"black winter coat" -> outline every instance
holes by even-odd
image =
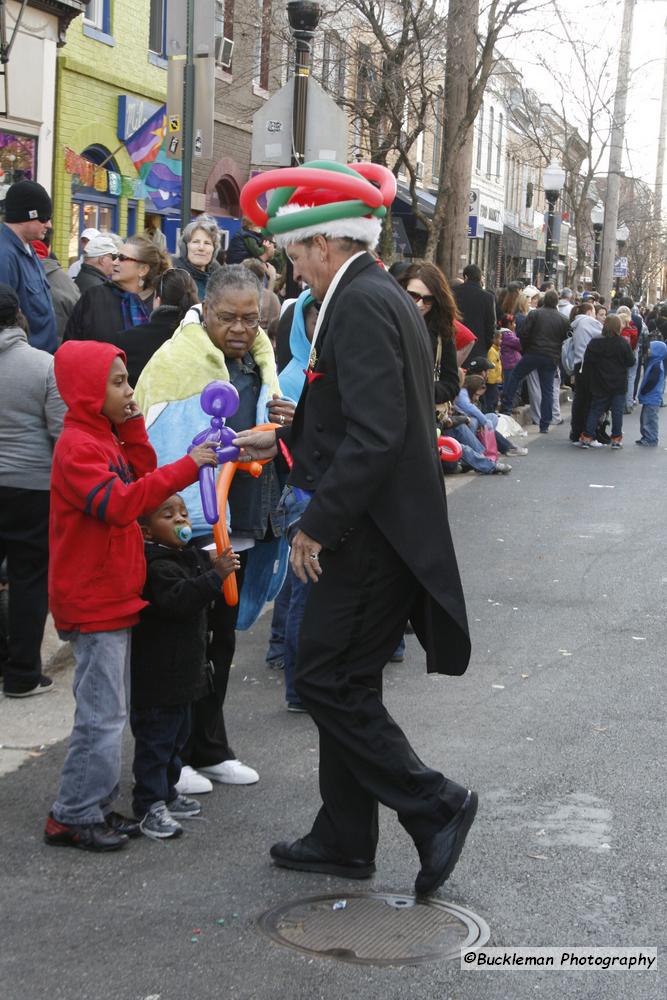
[[[188,704],[206,693],[205,670],[208,626],[207,609],[221,592],[222,580],[212,568],[208,554],[192,546],[180,550],[146,542],[145,548],[147,574],[143,597],[150,604],[141,612],[139,624],[132,630],[131,677],[131,704],[138,708],[162,707]]]
[[[74,280],[82,295],[91,288],[107,283],[107,279],[103,273],[98,269],[84,262]]]
[[[299,524],[303,531],[327,548],[335,550],[366,517],[370,517],[421,585],[411,619],[419,640],[426,651],[428,671],[463,674],[469,661],[470,645],[464,599],[449,527],[444,482],[434,426],[433,353],[429,335],[416,307],[389,274],[377,266],[370,253],[353,260],[340,281],[329,304],[317,339],[314,377],[304,386],[292,426],[277,433],[289,443],[294,463],[288,482],[314,494]]]
[[[135,386],[142,371],[152,356],[173,334],[181,319],[181,313],[177,306],[161,306],[153,311],[147,324],[129,328],[109,338],[111,342],[125,352],[130,385]]]
[[[471,281],[466,281],[462,284],[455,286],[452,290],[458,308],[462,315],[462,322],[476,335],[477,340],[473,345],[469,358],[480,356],[486,357],[488,351],[491,346],[496,325],[496,301],[494,295],[482,288],[481,284]]]
[[[627,393],[628,369],[634,365],[635,357],[628,341],[623,336],[595,337],[587,347],[584,355],[583,370],[588,373],[591,395],[599,397],[603,397]]]
[[[91,288],[83,294],[75,306],[68,323],[63,340],[90,340],[115,343],[114,337],[128,327],[123,315],[121,295],[111,283],[107,282]],[[152,309],[152,296],[143,301],[143,307],[148,321]]]
[[[538,354],[550,358],[557,366],[560,362],[561,358],[562,343],[566,338],[569,328],[569,322],[560,314],[556,308],[548,307],[540,307],[529,312],[519,334],[519,338],[523,347],[524,354]]]

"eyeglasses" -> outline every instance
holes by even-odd
[[[432,304],[435,300],[435,296],[428,294],[422,295],[412,290],[407,290],[408,295],[417,303],[421,301],[426,305]]]
[[[222,326],[228,327],[232,326],[235,322],[240,321],[245,328],[250,331],[255,330],[259,327],[260,317],[256,315],[239,316],[235,314],[213,312],[213,315]]]
[[[126,255],[120,252],[115,259],[119,260],[120,262],[124,262],[129,261],[139,263],[144,263],[144,262],[136,258],[131,257]]]

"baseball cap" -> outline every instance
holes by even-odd
[[[528,285],[523,288],[523,294],[529,299],[531,299],[537,295],[541,294],[538,288],[534,285]]]
[[[489,361],[485,358],[480,356],[476,356],[470,359],[466,359],[462,366],[468,374],[479,374],[484,371],[491,370],[495,368],[494,364]]]
[[[80,236],[80,239],[90,240],[101,235],[100,231],[94,228],[88,228],[83,230]]]
[[[108,236],[99,234],[90,239],[84,250],[84,258],[97,258],[109,254],[116,255],[118,252],[115,242]],[[94,230],[89,231],[94,232]]]

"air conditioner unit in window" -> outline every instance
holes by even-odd
[[[234,40],[220,36],[215,39],[215,54],[216,64],[225,69],[229,69],[231,65],[234,45]]]
[[[424,165],[423,161],[416,161],[416,177],[418,180],[422,180],[424,175]]]

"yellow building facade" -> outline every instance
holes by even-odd
[[[164,48],[166,0],[90,0],[86,14],[71,25],[65,46],[58,52],[55,143],[53,163],[54,251],[63,264],[78,257],[80,234],[84,229],[91,227],[127,236],[144,229],[144,200],[139,187],[131,188],[138,175],[124,141],[166,101],[167,75]],[[77,173],[78,158],[97,167],[93,181],[88,167]]]

